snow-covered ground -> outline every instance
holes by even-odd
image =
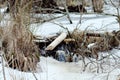
[[[88,64],[85,68],[85,66],[82,60],[79,60],[81,61],[75,63],[75,62],[68,63],[56,61],[56,60],[50,57],[44,58],[46,57],[40,57],[40,61],[38,64],[37,72],[35,73],[34,73],[37,79],[40,80],[119,80],[120,78],[120,61],[119,59],[120,55],[120,50],[116,49],[114,49],[108,52],[99,52],[100,56],[107,56],[107,58],[97,61],[93,59],[90,60],[89,59],[85,59],[85,64],[89,63]],[[38,28],[32,28],[32,30],[35,35],[46,36],[52,35],[59,32],[65,31],[67,31],[59,26],[60,25],[61,25],[67,28],[71,31],[73,31],[76,27],[83,31],[83,30],[87,29],[89,31],[104,32],[108,31],[119,30],[119,25],[116,19],[116,17],[108,15],[92,14],[83,14],[82,17],[81,24],[79,24],[80,16],[80,14],[76,13],[71,13],[70,16],[73,22],[73,24],[69,24],[69,22],[66,16],[62,17],[52,21],[41,24],[32,24],[31,27],[35,26]],[[36,80],[32,72],[22,72],[5,67],[5,72],[6,80]],[[116,9],[108,5],[107,4],[104,8],[105,12],[104,10],[105,13],[116,14]],[[2,65],[0,62],[0,80],[4,80],[4,78],[2,69]],[[62,14],[52,14],[52,16],[59,16]],[[112,54],[111,55],[111,56],[108,55]],[[92,62],[90,61],[92,60]],[[83,71],[84,70],[86,71]]]
[[[39,63],[38,64],[37,72],[35,73],[34,73],[37,79],[40,80],[118,80],[116,79],[120,78],[120,65],[118,64],[119,60],[119,59],[116,58],[117,62],[118,61],[115,65],[115,59],[114,61],[111,57],[112,60],[108,59],[102,60],[105,62],[99,61],[97,62],[99,63],[89,63],[90,61],[87,59],[85,59],[87,65],[88,62],[89,64],[86,68],[85,71],[83,71],[84,67],[83,61],[81,59],[80,61],[75,63],[76,62],[67,63],[69,62],[64,63],[66,62],[60,62],[50,57],[44,58],[46,57],[40,57],[41,59]],[[36,80],[32,73],[30,72],[22,72],[5,67],[6,80]],[[2,67],[0,63],[0,80],[4,80],[2,73]],[[110,53],[114,53],[115,52],[120,53],[120,50],[115,50],[115,49],[111,51],[110,52]],[[100,54],[104,54],[106,53],[102,53]],[[98,74],[97,72],[98,70]]]
[[[105,31],[109,32],[110,30],[110,32],[114,30],[118,30],[119,29],[119,25],[116,19],[116,17],[107,15],[93,14],[83,14],[82,17],[81,24],[79,23],[80,19],[80,14],[76,13],[72,13],[71,15],[70,13],[70,17],[73,23],[74,24],[70,24],[69,21],[66,16],[59,18],[49,22],[47,22],[43,24],[33,24],[30,26],[35,26],[38,28],[33,28],[31,29],[35,32],[32,32],[36,35],[39,35],[44,36],[53,35],[53,34],[61,32],[66,31],[64,28],[60,27],[60,25],[66,28],[68,28],[69,31],[73,31],[76,27],[80,30],[83,31],[87,29],[88,31],[107,32]],[[59,14],[55,14],[53,15],[57,15]]]

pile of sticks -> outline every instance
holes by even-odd
[[[98,58],[98,52],[108,51],[119,46],[120,42],[120,31],[115,31],[117,32],[113,31],[112,33],[107,33],[109,32],[103,33],[86,33],[86,35],[85,35],[87,38],[86,42],[87,40],[89,45],[91,42],[89,41],[92,41],[91,38],[92,37],[96,38],[97,39],[92,42],[94,43],[95,44],[90,47],[86,49],[90,50],[89,51],[89,55],[90,54],[96,58],[97,60]],[[87,51],[86,53],[88,53]]]
[[[65,32],[61,33],[54,41],[53,40],[51,44],[49,44],[45,50],[51,50],[51,51],[55,49],[60,43],[61,45],[61,42],[65,42],[67,46],[68,45],[70,44],[71,47],[74,46],[72,49],[74,50],[68,50],[71,51],[78,54],[78,53],[83,56],[91,57],[91,56],[97,59],[98,57],[98,52],[101,52],[110,50],[119,46],[120,42],[120,31],[112,31],[114,32],[109,33],[111,32],[99,33],[90,33],[86,32],[88,33],[81,32],[75,33],[73,34],[75,35],[71,34],[72,37],[70,37],[72,38],[68,37],[68,33],[63,33]],[[87,46],[90,44],[93,43],[95,44],[90,47]],[[71,45],[70,43],[72,42],[73,44]]]

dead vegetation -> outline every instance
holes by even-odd
[[[14,68],[18,68],[20,70],[24,71],[35,70],[36,65],[39,60],[38,49],[36,45],[34,44],[33,39],[33,35],[29,30],[29,25],[31,20],[29,11],[30,12],[31,12],[33,0],[14,0],[16,1],[9,0],[10,5],[9,7],[11,15],[11,22],[7,25],[6,26],[1,32],[2,35],[1,35],[3,43],[3,49],[5,53],[5,57],[8,63],[8,65]],[[72,32],[70,36],[71,40],[73,39],[72,44],[69,44],[74,46],[74,48],[70,48],[71,50],[69,51],[72,51],[76,53],[78,53],[84,57],[88,56],[86,57],[92,56],[97,59],[98,57],[98,52],[103,51],[107,51],[119,45],[120,41],[119,43],[120,38],[119,37],[119,32],[116,32],[112,35],[108,34],[110,33],[105,33],[101,36],[87,35],[87,32],[85,31],[80,31],[76,30]],[[103,5],[101,1],[99,5],[99,3],[93,0],[93,5],[95,13],[96,12],[102,12],[102,9]],[[48,5],[44,4],[41,4],[41,6],[46,8],[48,7],[55,8],[56,5],[57,7],[56,3],[48,4],[51,2],[44,0]],[[95,43],[96,44],[91,47],[92,48],[88,48],[88,45],[91,43]],[[53,0],[49,0],[52,1],[53,3]],[[67,9],[66,12],[68,11]],[[94,34],[96,34],[95,32]]]
[[[75,40],[75,47],[74,49],[75,53],[78,53],[84,57],[93,57],[97,59],[98,59],[98,52],[101,52],[108,51],[114,48],[119,46],[120,42],[120,38],[119,37],[120,31],[119,31],[112,33],[107,33],[109,32],[103,33],[92,33],[94,32],[90,33],[87,32],[76,30],[71,34],[73,40],[74,38]],[[88,45],[92,43],[94,43],[94,45],[92,45],[89,49]]]
[[[92,0],[92,4],[94,12],[102,13],[103,12],[102,7],[103,9],[103,3],[104,5],[103,0]]]
[[[5,26],[7,27],[3,30],[4,32],[2,37],[3,41],[3,48],[5,53],[5,57],[7,61],[9,66],[13,68],[18,68],[20,70],[24,71],[35,70],[37,63],[39,60],[38,50],[36,45],[34,44],[32,40],[33,40],[33,35],[25,28],[23,27],[25,26],[22,26],[16,23],[14,23],[10,26]]]
[[[9,67],[15,68],[21,71],[35,71],[37,66],[37,62],[39,62],[39,57],[38,48],[33,41],[33,35],[31,31],[29,30],[30,20],[30,14],[29,12],[31,8],[30,7],[31,2],[32,4],[32,0],[30,2],[30,3],[23,0],[19,0],[19,1],[16,0],[14,5],[13,6],[15,7],[14,10],[12,10],[13,8],[10,9],[11,13],[10,11],[11,16],[9,17],[11,17],[10,22],[5,24],[7,26],[3,27],[2,35],[1,36],[3,45],[2,48],[4,52],[4,57],[6,61],[7,62]],[[24,4],[24,6],[22,5],[17,6],[19,5],[17,4],[21,4],[19,3]]]

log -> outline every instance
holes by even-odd
[[[102,33],[86,33],[86,36],[95,37],[103,37],[105,35]]]
[[[67,37],[67,33],[64,33],[64,32],[59,35],[61,36],[59,36],[50,44],[49,44],[45,50],[52,50],[58,45]]]
[[[100,37],[109,36],[113,36],[117,33],[110,32],[112,33],[108,32],[104,32],[106,33],[86,33],[86,36],[91,37]]]

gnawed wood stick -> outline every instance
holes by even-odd
[[[64,39],[64,42],[75,42],[75,39],[67,38],[69,39]]]
[[[59,35],[61,36],[58,36],[50,45],[49,44],[45,50],[52,50],[58,45],[67,37],[67,33],[64,33],[64,32]]]

